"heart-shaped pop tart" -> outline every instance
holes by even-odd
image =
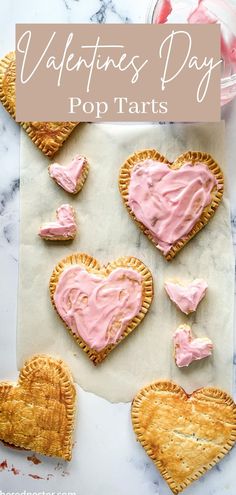
[[[200,477],[222,459],[233,446],[236,440],[236,405],[228,394],[216,388],[202,388],[188,396],[180,386],[168,381],[160,381],[143,388],[135,397],[132,404],[132,421],[135,434],[149,456],[154,462],[174,494],[178,494],[185,488]]]
[[[62,241],[75,239],[77,228],[74,208],[67,204],[63,204],[56,211],[56,221],[45,224],[39,229],[39,236],[46,240],[55,241],[62,240]]]
[[[68,329],[79,345],[84,350],[95,365],[100,362],[126,337],[132,332],[145,316],[151,304],[153,295],[153,286],[152,275],[146,266],[139,260],[133,257],[123,257],[102,267],[95,258],[83,253],[78,253],[67,257],[58,263],[53,272],[50,281],[50,292],[52,304]]]
[[[49,174],[52,179],[61,187],[66,191],[72,194],[77,194],[82,188],[87,177],[89,169],[88,161],[83,155],[78,155],[66,166],[55,163],[51,164],[48,168]]]
[[[122,197],[129,212],[142,230],[163,254],[169,262],[184,246],[192,238],[206,225],[215,212],[223,196],[223,175],[217,163],[209,154],[189,151],[180,156],[172,163],[156,150],[150,149],[135,153],[126,160],[120,171],[119,186]]]
[[[20,122],[20,124],[37,147],[48,157],[53,157],[57,151],[58,151],[74,129],[79,124],[76,122],[39,122],[36,121],[32,122]],[[16,56],[15,52],[9,52],[4,58],[0,59],[0,101],[11,116],[15,119],[16,117]]]
[[[0,439],[5,442],[49,456],[61,457],[66,460],[70,460],[72,451],[72,435],[74,426],[76,393],[71,373],[63,361],[46,355],[36,355],[26,362],[20,372],[19,378],[17,383],[0,382]]]
[[[175,351],[175,356],[176,366],[181,367],[188,366],[191,362],[205,358],[212,354],[213,345],[210,339],[206,337],[197,338],[193,338],[191,328],[187,325],[180,325],[175,332],[173,336]]]
[[[187,315],[195,311],[201,301],[205,296],[208,286],[206,282],[202,279],[195,279],[190,283],[186,285],[181,284],[176,282],[165,282],[164,286],[167,293],[170,298],[181,311]]]

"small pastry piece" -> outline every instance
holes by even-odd
[[[168,282],[165,283],[164,286],[167,293],[170,298],[176,305],[181,311],[187,315],[192,312],[196,311],[197,308],[201,300],[205,297],[206,291],[208,287],[207,283],[202,279],[196,279],[187,285],[181,285],[180,283]]]
[[[186,244],[192,238],[205,226],[214,214],[223,196],[223,175],[217,163],[209,154],[189,151],[180,156],[172,163],[154,149],[139,151],[128,158],[121,168],[119,180],[119,188],[126,207],[132,217],[147,236],[163,254],[169,262]]]
[[[62,204],[56,211],[56,221],[45,224],[40,228],[38,233],[40,237],[46,240],[55,241],[62,240],[62,241],[75,239],[77,228],[74,208],[67,204]]]
[[[72,161],[69,165],[65,166],[55,163],[51,164],[48,168],[49,173],[50,177],[54,179],[54,181],[66,191],[73,194],[77,194],[82,188],[86,179],[88,174],[89,166],[87,160],[84,156],[77,155]]]
[[[134,257],[123,257],[102,267],[97,260],[84,253],[76,253],[60,261],[53,271],[50,281],[50,292],[52,304],[61,318],[66,327],[79,345],[83,349],[94,364],[100,363],[121,341],[131,333],[142,320],[150,307],[153,295],[153,285],[151,273],[143,263]]]
[[[207,387],[197,390],[189,395],[179,386],[169,381],[160,381],[151,384],[140,390],[133,401],[131,410],[133,427],[138,440],[147,452],[148,456],[152,459],[174,494],[178,494],[221,460],[233,446],[236,440],[236,406],[232,398],[225,392],[216,388]]]
[[[21,125],[38,148],[48,157],[53,157],[55,154],[61,147],[73,130],[78,124],[77,122],[20,122]],[[11,52],[4,57],[4,58],[0,60],[0,101],[13,118],[15,120],[16,108],[16,98],[15,94],[16,74],[16,65],[15,52]]]
[[[70,461],[72,453],[72,436],[74,427],[76,391],[70,371],[62,360],[45,355],[36,355],[26,362],[20,372],[18,382],[14,384],[7,382],[0,382],[0,439],[9,444],[43,454],[47,456],[59,457]]]
[[[207,337],[197,338],[193,338],[191,328],[187,325],[180,325],[175,332],[173,336],[174,345],[175,349],[175,359],[177,367],[183,367],[188,366],[191,362],[205,358],[212,354],[213,345],[211,340]]]

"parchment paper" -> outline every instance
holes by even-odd
[[[118,189],[119,168],[128,155],[139,149],[154,147],[171,160],[188,149],[210,152],[224,170],[224,124],[205,125],[137,125],[85,124],[78,126],[55,159],[60,163],[67,163],[77,153],[86,154],[90,163],[89,176],[82,191],[75,198],[67,194],[49,178],[47,169],[48,161],[22,132],[21,139],[21,192],[19,301],[17,354],[19,368],[27,357],[40,352],[61,356],[71,368],[75,379],[84,389],[95,393],[113,402],[130,401],[141,386],[161,378],[174,379],[188,391],[202,386],[213,385],[221,387],[231,392],[232,378],[233,302],[234,282],[234,268],[227,194],[226,190],[223,202],[210,222],[181,252],[173,262],[168,263],[134,223],[123,205]],[[49,296],[48,283],[53,268],[62,257],[77,251],[85,251],[105,263],[123,255],[132,255],[141,259],[151,270],[154,278],[155,294],[152,306],[142,324],[109,355],[103,363],[95,367],[68,333],[51,305]],[[173,357],[172,335],[178,325],[185,322],[191,324],[195,336],[209,336],[214,344],[214,352],[212,357],[193,364],[187,369],[177,369]],[[203,277],[209,285],[208,293],[195,314],[187,318],[171,303],[164,290],[164,281],[173,277],[189,282],[196,277]],[[78,238],[71,243],[52,243],[44,241],[37,236],[38,228],[43,222],[53,220],[56,207],[68,201],[76,209],[79,227]]]

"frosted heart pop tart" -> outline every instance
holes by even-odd
[[[173,162],[169,162],[167,158],[154,149],[147,149],[133,154],[122,165],[119,178],[119,188],[126,207],[132,217],[147,236],[161,252],[169,262],[211,219],[220,203],[223,195],[223,175],[216,161],[207,153],[189,151],[180,156]]]
[[[50,294],[52,303],[67,329],[94,364],[98,364],[139,325],[147,313],[152,301],[153,293],[153,286],[152,275],[146,266],[139,259],[132,257],[122,257],[103,266],[94,258],[84,253],[76,253],[61,260],[54,269],[50,281]]]
[[[58,163],[53,163],[48,167],[48,171],[51,178],[62,188],[69,193],[73,194],[77,194],[82,188],[87,177],[89,169],[87,158],[81,155],[76,155],[74,159],[67,165],[63,165]]]
[[[56,220],[52,222],[44,223],[40,228],[38,233],[41,238],[46,240],[53,241],[63,241],[72,240],[76,237],[77,227],[75,213],[74,209],[68,204],[62,204],[56,211]]]
[[[190,365],[193,361],[200,360],[207,357],[211,356],[213,348],[213,345],[210,339],[206,337],[194,338],[193,339],[191,327],[187,325],[183,324],[178,327],[173,336],[175,356],[176,365],[179,367],[185,367]]]
[[[208,286],[206,282],[202,279],[196,279],[191,282],[185,285],[180,282],[170,281],[165,282],[164,286],[167,293],[169,297],[182,312],[188,315],[196,310],[198,306],[201,301],[205,296]]]

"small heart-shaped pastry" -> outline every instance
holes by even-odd
[[[185,488],[200,477],[222,459],[233,446],[236,440],[236,405],[228,394],[216,388],[202,388],[189,395],[179,386],[169,381],[161,381],[149,385],[141,390],[134,399],[132,405],[132,423],[137,438],[157,467],[174,494],[178,494]]]
[[[53,157],[55,154],[61,147],[73,130],[78,124],[77,122],[20,122],[20,124],[35,144],[46,156]],[[16,115],[16,96],[15,92],[16,82],[16,59],[15,52],[10,52],[5,57],[0,60],[0,101],[12,117],[14,120]]]
[[[84,156],[77,155],[72,161],[69,165],[64,166],[57,163],[54,163],[49,166],[48,169],[50,177],[53,178],[56,183],[66,191],[73,194],[77,194],[82,188],[86,179],[88,174],[89,166],[87,160]]]
[[[181,367],[187,366],[193,361],[202,359],[211,355],[212,353],[213,345],[210,339],[206,337],[197,338],[193,338],[192,334],[191,329],[188,325],[180,325],[175,332],[173,338],[175,350],[175,356],[176,366]]]
[[[76,392],[71,373],[63,361],[46,355],[36,355],[26,362],[20,373],[17,384],[5,382],[0,382],[0,439],[4,442],[49,456],[61,457],[66,460],[70,460],[72,451],[72,434],[74,429]]]
[[[150,307],[153,295],[153,288],[152,275],[146,266],[139,260],[133,257],[123,257],[102,267],[97,260],[85,253],[78,253],[67,257],[58,263],[53,272],[50,281],[50,292],[52,304],[68,329],[79,345],[84,350],[95,365],[100,362],[126,337],[131,333],[142,320]]]
[[[180,283],[168,282],[165,283],[164,286],[167,293],[170,298],[182,312],[188,315],[190,313],[196,311],[197,308],[200,302],[204,297],[206,293],[208,286],[206,282],[202,279],[196,279],[187,285],[181,285]]]
[[[64,241],[67,240],[71,240],[75,238],[77,230],[77,228],[74,209],[68,204],[64,204],[59,207],[56,211],[56,221],[45,224],[40,228],[38,233],[40,237],[46,240],[56,241],[60,240]]]
[[[223,175],[218,165],[209,154],[189,151],[180,156],[172,163],[155,150],[151,149],[138,152],[128,158],[120,169],[119,186],[122,197],[129,212],[141,229],[162,253],[169,262],[184,246],[192,238],[206,225],[215,212],[223,196]]]

